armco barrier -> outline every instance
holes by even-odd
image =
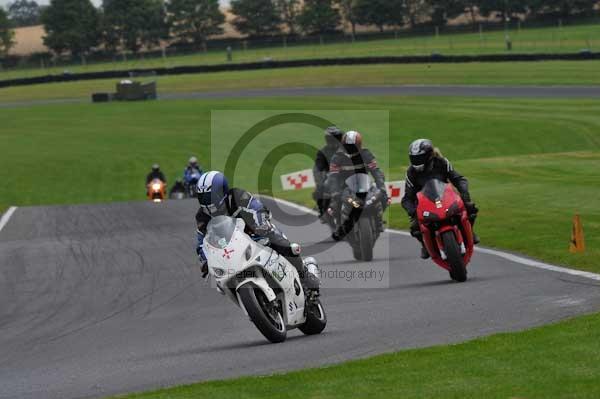
[[[267,69],[288,68],[314,66],[331,66],[385,64],[445,63],[499,62],[549,61],[560,60],[580,61],[585,60],[600,60],[600,53],[583,52],[577,53],[551,54],[498,54],[476,55],[453,55],[449,56],[437,54],[426,56],[398,56],[362,57],[309,59],[278,61],[266,61],[246,63],[219,64],[215,65],[182,66],[170,68],[157,68],[107,71],[51,75],[27,78],[4,80],[0,80],[0,87],[19,86],[58,82],[66,82],[86,80],[124,78],[137,74],[153,73],[159,76],[234,71],[245,71]]]

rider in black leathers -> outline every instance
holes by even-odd
[[[351,205],[345,202],[342,203],[342,192],[345,187],[345,182],[348,177],[358,173],[364,173],[372,175],[376,185],[380,191],[381,205],[379,209],[381,223],[379,227],[383,232],[383,221],[382,214],[388,204],[388,199],[385,184],[385,177],[378,165],[374,155],[367,149],[362,147],[362,135],[355,131],[349,131],[342,137],[342,147],[333,157],[330,164],[330,172],[326,183],[331,196],[331,204],[328,211],[335,215],[338,221],[338,226],[336,231],[332,234],[333,240],[338,240],[342,238],[351,231],[353,227],[351,218],[343,217],[350,214],[351,209]]]
[[[325,131],[325,135],[326,145],[320,149],[317,153],[313,170],[313,174],[316,185],[316,188],[313,194],[313,198],[317,203],[319,211],[319,216],[322,217],[328,208],[330,203],[330,196],[325,184],[330,168],[330,163],[334,155],[340,148],[341,144],[340,144],[343,134],[342,130],[335,126],[330,126]]]
[[[151,172],[146,176],[146,185],[148,185],[152,180],[157,179],[161,180],[162,182],[166,183],[166,179],[158,164],[154,164],[153,163]]]
[[[478,209],[472,201],[469,191],[468,180],[462,175],[454,169],[450,161],[442,156],[439,150],[435,148],[430,140],[424,139],[420,139],[414,141],[409,148],[409,157],[411,164],[406,172],[405,194],[402,200],[402,205],[408,214],[410,219],[410,227],[411,235],[423,244],[423,240],[419,225],[417,218],[417,194],[430,179],[437,179],[451,183],[455,186],[464,202],[471,224],[474,225]],[[422,244],[421,256],[424,260],[429,257],[429,253]],[[474,232],[474,242],[479,244],[479,239]]]
[[[181,178],[177,178],[173,186],[172,186],[170,190],[169,193],[170,196],[176,193],[185,193],[185,186],[182,179]]]

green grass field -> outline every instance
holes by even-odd
[[[120,398],[134,399],[255,398],[309,398],[330,399],[359,397],[380,398],[468,398],[505,399],[509,398],[546,399],[552,398],[569,399],[598,398],[600,394],[600,316],[593,315],[519,333],[495,335],[461,344],[398,352],[332,366],[264,377],[250,377],[197,384],[139,394],[126,395]]]
[[[206,165],[210,158],[210,110],[271,109],[301,109],[390,110],[391,130],[389,151],[382,139],[387,133],[383,128],[352,117],[337,122],[345,128],[355,128],[364,131],[367,145],[380,155],[380,163],[387,169],[390,180],[404,176],[406,147],[412,139],[423,136],[432,138],[459,170],[470,178],[473,195],[481,209],[478,230],[485,245],[517,251],[549,261],[599,272],[600,238],[595,232],[600,228],[600,178],[600,100],[534,100],[384,97],[380,98],[332,98],[274,99],[191,101],[91,105],[87,104],[39,106],[28,108],[0,109],[0,148],[4,149],[0,162],[0,206],[120,201],[144,198],[143,177],[152,162],[159,161],[171,178],[180,173],[187,158],[195,152]],[[250,189],[256,189],[256,172],[265,154],[261,148],[270,148],[268,138],[257,142],[246,168],[237,171],[236,178]],[[571,218],[576,212],[582,215],[589,250],[583,255],[569,254],[567,250],[571,227]],[[311,167],[310,160],[299,156],[285,158],[276,169],[277,174]],[[406,228],[406,215],[397,205],[390,212],[391,227]],[[285,127],[273,130],[279,139],[298,138],[301,128]],[[323,139],[317,128],[310,130],[304,129],[302,138],[316,145]],[[310,204],[310,192],[282,193],[287,198]],[[229,140],[225,133],[221,140]]]
[[[423,136],[432,138],[459,171],[470,177],[472,195],[482,210],[476,227],[485,245],[521,252],[554,263],[599,272],[600,238],[600,100],[583,100],[377,97],[359,98],[298,98],[172,101],[129,103],[50,105],[0,109],[0,212],[9,206],[144,200],[143,178],[152,162],[159,162],[172,182],[192,153],[198,155],[204,165],[222,162],[222,152],[211,152],[211,110],[233,111],[228,123],[233,129],[243,122],[238,110],[334,110],[327,112],[344,128],[358,129],[365,134],[366,145],[374,151],[390,179],[403,178],[407,146],[412,139]],[[502,334],[455,345],[405,351],[329,367],[272,376],[209,382],[126,397],[144,399],[305,397],[310,398],[374,397],[431,398],[594,398],[600,397],[600,313],[520,333]],[[327,86],[413,84],[600,84],[600,62],[554,62],[550,63],[496,64],[383,66],[344,68],[308,68],[272,71],[201,75],[160,78],[159,85],[164,92],[216,91],[225,89],[300,86]],[[316,129],[293,125],[273,129],[245,149],[246,163],[234,174],[248,189],[256,189],[256,170],[273,144],[290,140],[319,144],[323,135]],[[92,90],[109,90],[115,81],[94,81],[0,89],[0,102],[7,102],[88,96]],[[278,174],[311,167],[309,158],[289,155],[275,167],[273,194],[311,206],[310,191],[281,192],[278,185]],[[573,213],[582,215],[588,251],[577,256],[567,252]],[[364,110],[389,110],[391,129],[361,116]],[[391,227],[407,228],[406,216],[400,206],[392,206],[388,216]],[[221,128],[219,141],[232,141],[233,133]]]
[[[422,55],[428,55],[435,52],[443,54],[485,54],[506,52],[504,31],[462,34],[444,34],[443,31],[438,38],[433,31],[428,35],[418,37],[341,43],[305,45],[284,47],[283,43],[279,46],[261,49],[254,49],[250,46],[246,51],[237,47],[234,51],[234,62],[252,62],[266,59],[283,60],[335,57]],[[577,52],[585,48],[595,51],[600,50],[600,24],[582,25],[542,28],[528,28],[525,23],[520,31],[515,25],[509,31],[514,53],[552,53]],[[225,52],[216,50],[191,55],[144,59],[105,63],[63,66],[51,68],[19,69],[0,71],[0,80],[60,73],[66,70],[73,72],[84,72],[138,68],[171,67],[185,65],[200,65],[224,63],[226,59]]]
[[[548,62],[498,63],[440,64],[349,66],[317,67],[185,75],[157,77],[159,93],[182,93],[267,88],[358,86],[373,86],[411,84],[417,85],[434,84],[485,85],[600,85],[600,61],[554,61]],[[90,99],[93,92],[114,92],[116,80],[112,79],[0,88],[0,103],[39,100],[82,98]]]

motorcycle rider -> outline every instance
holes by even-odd
[[[331,194],[331,205],[327,212],[338,216],[338,226],[336,231],[332,234],[332,238],[337,241],[341,239],[353,229],[352,218],[346,217],[351,211],[351,205],[345,202],[341,203],[342,192],[345,187],[344,183],[347,178],[358,173],[369,173],[373,176],[376,186],[380,191],[381,205],[379,209],[381,223],[379,227],[380,231],[384,231],[382,214],[388,204],[388,198],[385,183],[385,177],[378,165],[374,155],[367,149],[362,147],[362,135],[356,131],[349,131],[343,135],[341,142],[342,145],[340,151],[336,152],[333,157],[330,164],[330,171],[327,183],[328,189]]]
[[[193,194],[193,188],[196,183],[195,179],[203,173],[202,169],[198,163],[198,159],[194,156],[189,158],[188,164],[184,170],[183,176],[183,180],[186,191],[191,197]]]
[[[203,244],[207,226],[211,219],[216,216],[225,215],[243,219],[246,225],[245,232],[254,238],[268,238],[268,246],[283,256],[295,267],[299,274],[301,283],[306,289],[318,292],[319,286],[319,278],[308,272],[301,257],[292,249],[292,245],[285,235],[276,228],[271,222],[271,213],[259,200],[246,190],[235,188],[230,188],[227,179],[220,171],[210,171],[201,176],[196,187],[200,208],[196,214],[197,232],[197,246],[196,251],[202,266],[203,278],[208,274],[208,268],[207,259],[203,248]]]
[[[203,171],[202,170],[198,163],[198,159],[194,156],[193,156],[189,158],[188,164],[184,170],[184,180],[185,182],[189,182],[191,178],[191,176],[195,173],[199,175],[201,175]]]
[[[181,178],[177,178],[174,184],[171,188],[169,192],[169,194],[170,196],[174,194],[175,193],[184,193],[185,191],[185,187]]]
[[[401,202],[410,219],[410,229],[411,235],[417,239],[422,245],[421,250],[421,258],[426,259],[431,257],[424,245],[417,217],[417,194],[430,179],[436,178],[446,182],[450,182],[455,186],[464,202],[472,226],[474,225],[478,210],[476,206],[472,201],[468,187],[468,180],[454,169],[449,160],[443,157],[439,149],[435,148],[431,140],[425,139],[419,139],[412,142],[409,148],[409,155],[410,165],[406,173],[405,194]],[[475,244],[479,244],[479,237],[473,232],[473,239]]]
[[[320,149],[317,153],[313,170],[313,174],[316,185],[316,188],[313,194],[313,198],[316,202],[319,210],[319,216],[321,219],[329,206],[330,201],[330,197],[325,185],[326,180],[329,172],[331,160],[340,147],[340,143],[344,132],[336,126],[330,126],[325,131],[325,137],[326,145]]]
[[[151,171],[146,177],[146,185],[148,185],[151,181],[155,179],[159,179],[160,180],[166,184],[166,179],[163,173],[160,169],[160,165],[156,163],[152,165]]]

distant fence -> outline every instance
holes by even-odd
[[[576,26],[586,24],[600,24],[600,17],[582,17],[560,18],[553,17],[542,19],[528,19],[524,21],[516,19],[507,22],[481,21],[456,25],[445,25],[439,26],[429,23],[417,25],[411,28],[393,29],[387,28],[382,32],[377,31],[359,32],[354,36],[346,32],[333,32],[320,35],[276,35],[259,38],[224,38],[212,39],[207,42],[205,49],[200,49],[188,43],[173,43],[164,49],[155,49],[134,54],[127,52],[110,53],[102,50],[98,50],[86,55],[84,59],[69,56],[57,57],[50,53],[37,53],[26,56],[10,56],[0,60],[0,66],[5,70],[20,70],[54,68],[64,68],[108,62],[113,63],[148,60],[189,55],[193,54],[218,52],[223,53],[229,46],[235,53],[248,50],[259,50],[273,48],[292,48],[298,46],[359,42],[364,42],[387,39],[403,39],[472,33],[487,33],[505,30],[518,33],[521,29]]]
[[[293,68],[298,67],[388,64],[446,63],[499,62],[516,62],[566,60],[576,61],[589,60],[600,60],[600,53],[581,52],[579,53],[534,54],[498,54],[476,55],[449,55],[411,56],[359,57],[290,60],[286,61],[267,61],[246,63],[172,67],[166,68],[135,69],[80,73],[70,73],[4,80],[0,80],[0,87],[21,86],[57,82],[66,82],[101,79],[122,78],[151,74],[160,76],[233,71],[246,71],[266,69]]]

